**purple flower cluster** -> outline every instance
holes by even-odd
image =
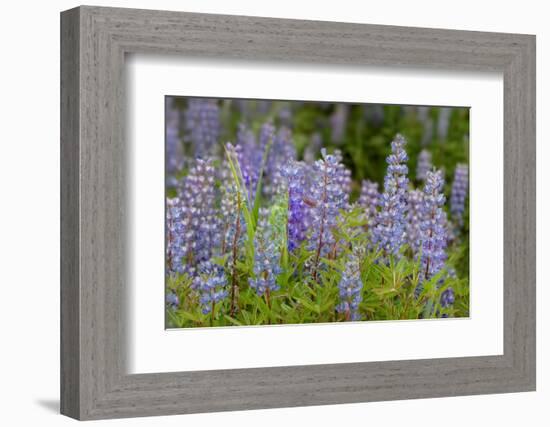
[[[307,225],[307,219],[308,209],[304,201],[306,185],[306,179],[305,175],[306,167],[303,163],[294,161],[282,168],[282,177],[286,179],[286,186],[288,193],[288,207],[287,228],[288,250],[290,252],[294,251],[306,239]]]
[[[254,289],[259,296],[268,295],[272,292],[279,290],[279,286],[276,281],[276,276],[282,272],[280,265],[280,249],[277,247],[272,228],[266,218],[267,212],[262,211],[260,220],[255,234],[254,243],[255,252],[254,257],[254,265],[253,270],[254,274],[254,278],[249,278],[249,286]]]
[[[178,295],[172,291],[171,291],[166,294],[166,303],[169,308],[173,310],[177,310],[179,306],[180,303]]]
[[[180,202],[178,198],[174,198],[172,199],[167,199],[166,214],[166,250],[167,272],[170,275],[184,272],[183,259],[187,251],[186,242],[186,228],[183,219],[183,213]]]
[[[421,280],[428,280],[442,269],[446,260],[447,232],[445,224],[445,214],[442,208],[445,202],[445,197],[442,192],[444,182],[441,171],[430,171],[427,175],[424,191],[424,198],[421,209],[422,218],[421,227],[422,234],[421,263]]]
[[[272,197],[284,190],[284,180],[281,174],[283,167],[296,159],[296,150],[292,138],[291,131],[285,127],[281,127],[274,136],[273,144],[269,152],[266,168],[266,179],[264,187],[264,193],[270,197]]]
[[[449,287],[442,292],[440,298],[440,303],[443,308],[446,308],[454,304],[455,300],[455,296],[454,291],[452,287]]]
[[[185,124],[186,138],[191,144],[196,157],[204,157],[211,154],[218,144],[221,130],[219,107],[215,99],[207,99],[193,98],[188,100],[188,106],[185,115]]]
[[[180,124],[178,111],[173,107],[173,98],[168,98],[166,102],[165,118],[166,126],[166,164],[167,184],[169,187],[173,187],[177,186],[177,181],[175,175],[180,172],[184,165],[183,148],[179,136]]]
[[[429,172],[432,168],[432,156],[430,152],[425,149],[422,149],[418,156],[417,163],[416,177],[418,181],[425,181],[428,170]]]
[[[384,192],[381,196],[380,203],[380,210],[377,215],[376,224],[372,233],[373,241],[383,253],[383,258],[387,259],[388,255],[397,255],[405,241],[406,231],[407,196],[408,186],[408,170],[406,163],[408,159],[407,154],[404,148],[406,141],[401,135],[397,135],[391,144],[392,152],[386,159],[388,164],[387,172],[384,181]]]
[[[468,191],[468,166],[464,164],[460,164],[456,166],[453,183],[451,191],[450,210],[452,217],[460,228],[463,224],[463,218],[465,207],[465,202]]]
[[[349,110],[349,106],[346,104],[337,104],[335,110],[330,118],[331,130],[331,139],[333,143],[337,144],[341,144],[345,138],[345,134],[347,125],[347,121]]]
[[[359,205],[364,208],[365,212],[365,216],[367,225],[369,231],[375,223],[380,196],[378,189],[380,184],[367,180],[363,180],[362,183],[360,196],[358,202]]]
[[[407,224],[406,230],[407,236],[407,242],[412,251],[415,255],[420,252],[423,235],[422,228],[424,193],[420,190],[410,190],[408,194],[408,201]]]
[[[196,265],[211,258],[215,250],[219,245],[219,221],[215,205],[216,198],[215,189],[215,172],[211,159],[206,160],[198,158],[194,166],[190,169],[189,174],[185,177],[179,199],[179,205],[182,212],[181,221],[185,230],[185,243],[186,251],[185,255],[189,264]]]
[[[321,151],[322,159],[316,161],[314,165],[315,180],[311,189],[312,203],[312,208],[310,211],[312,215],[312,221],[311,226],[312,230],[309,241],[309,248],[315,252],[313,264],[313,279],[316,280],[319,263],[321,257],[326,257],[334,244],[335,240],[333,234],[333,229],[336,225],[339,214],[339,210],[346,206],[347,196],[341,186],[341,166],[336,156],[327,154],[324,148]]]
[[[207,314],[211,313],[215,305],[227,298],[228,292],[226,289],[227,285],[227,281],[224,270],[221,266],[212,263],[208,261],[200,264],[199,269],[200,274],[194,282],[195,286],[199,293],[199,301],[202,307],[202,313]]]
[[[357,321],[361,320],[361,316],[359,312],[359,305],[362,300],[362,292],[363,284],[361,279],[360,264],[361,257],[359,253],[353,252],[347,261],[342,276],[338,285],[340,303],[336,306],[336,311],[345,314],[346,320]]]

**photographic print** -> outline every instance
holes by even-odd
[[[198,98],[167,96],[165,100],[165,305],[166,328],[214,327],[469,317],[469,107],[420,106],[267,100]]]

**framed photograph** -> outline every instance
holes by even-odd
[[[61,13],[61,256],[61,412],[78,420],[314,405],[535,390],[535,36],[95,7],[84,6]]]

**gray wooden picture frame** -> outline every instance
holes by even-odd
[[[301,406],[535,390],[535,36],[508,34],[232,16],[82,6],[61,13],[61,412],[78,420]],[[127,53],[173,54],[186,56],[268,60],[341,65],[380,65],[458,70],[486,70],[504,73],[504,355],[494,356],[397,361],[128,375],[125,369],[126,332],[124,295],[127,274],[126,175],[124,60]]]

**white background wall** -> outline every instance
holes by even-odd
[[[0,350],[0,424],[7,426],[31,425],[62,426],[75,422],[58,414],[59,350],[59,11],[76,6],[78,1],[13,1],[2,4],[0,83]],[[406,0],[369,2],[356,0],[320,1],[277,0],[269,2],[256,0],[122,1],[95,1],[99,5],[310,19],[492,31],[528,33],[537,34],[538,209],[538,392],[528,393],[359,404],[109,421],[108,425],[133,426],[163,425],[238,426],[314,425],[318,427],[351,424],[357,425],[412,426],[438,425],[451,426],[483,425],[514,426],[519,425],[550,426],[549,312],[544,301],[550,297],[550,291],[543,287],[550,277],[544,267],[549,255],[548,228],[544,219],[550,212],[548,153],[549,126],[545,120],[550,114],[548,79],[550,72],[550,29],[544,1],[524,0],[520,2],[455,0],[449,1]]]

